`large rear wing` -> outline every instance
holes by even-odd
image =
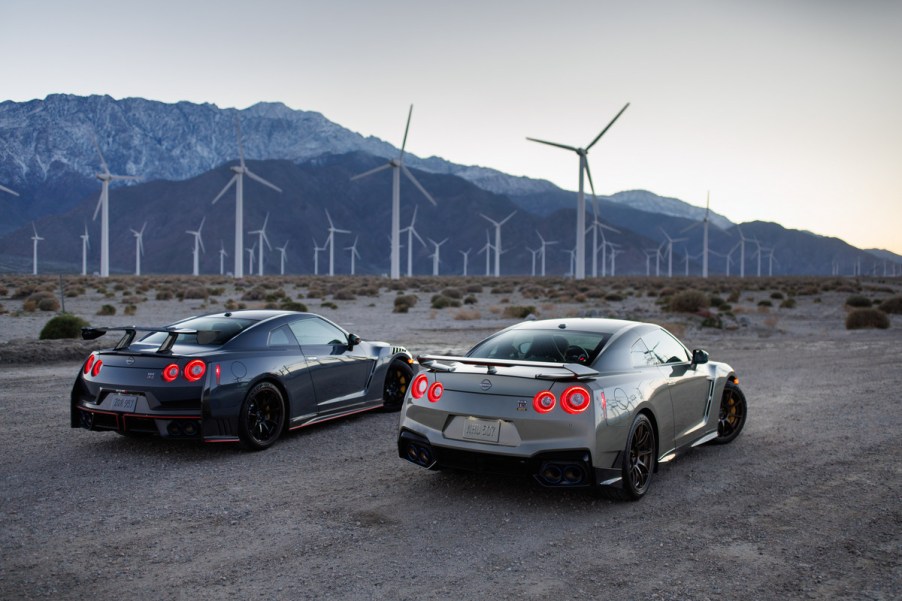
[[[489,374],[497,373],[496,367],[529,367],[537,370],[533,377],[546,380],[593,379],[599,376],[599,372],[586,366],[576,363],[537,362],[529,361],[434,355],[422,355],[417,357],[419,363],[434,371],[453,372],[457,369],[452,363],[461,363],[469,365],[486,367]],[[557,371],[542,371],[544,370],[559,370]]]
[[[207,331],[200,331],[192,329],[185,329],[144,326],[124,326],[120,327],[82,327],[82,338],[86,340],[94,340],[109,332],[120,331],[125,332],[115,346],[114,350],[122,350],[130,346],[134,340],[138,331],[145,332],[165,332],[167,336],[156,352],[161,354],[170,352],[172,347],[180,334],[190,334],[197,335],[198,344],[208,344],[213,342],[221,332],[211,330]]]

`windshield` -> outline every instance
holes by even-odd
[[[240,332],[256,322],[255,320],[225,317],[221,316],[205,316],[192,319],[170,326],[176,329],[185,329],[201,331],[210,331],[217,332],[217,336],[209,345],[222,345],[231,339]],[[166,332],[153,332],[142,338],[140,342],[148,344],[161,345],[167,336]],[[175,344],[198,345],[197,336],[193,334],[179,334]]]
[[[468,357],[541,362],[572,362],[588,365],[594,361],[610,337],[609,333],[590,332],[553,329],[517,329],[502,332],[484,341],[469,351]]]

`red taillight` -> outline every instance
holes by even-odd
[[[414,399],[421,399],[426,392],[428,387],[428,377],[424,374],[419,374],[414,380],[411,386],[411,394]]]
[[[178,376],[180,371],[178,365],[174,363],[168,365],[163,369],[162,376],[165,382],[173,382]]]
[[[93,377],[97,377],[100,371],[103,364],[102,360],[98,359],[92,363],[94,364],[91,369],[91,374]]]
[[[91,354],[86,361],[82,371],[86,375],[89,373],[96,358],[94,354]]]
[[[564,410],[571,414],[577,414],[586,410],[590,405],[591,396],[587,390],[581,387],[573,386],[564,391],[561,397],[561,405]]]
[[[549,391],[543,391],[535,394],[533,401],[533,406],[536,412],[544,414],[549,412],[556,406],[556,399],[553,393]]]
[[[443,385],[439,382],[435,382],[428,388],[428,400],[434,403],[438,401],[441,397],[443,393]]]
[[[196,359],[189,362],[184,369],[184,378],[190,382],[196,382],[204,376],[206,369],[205,363],[200,360]]]

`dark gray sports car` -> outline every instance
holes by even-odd
[[[419,356],[423,368],[411,384],[402,408],[398,444],[400,457],[429,469],[450,468],[490,472],[522,472],[533,475],[542,485],[557,487],[601,487],[615,496],[635,501],[645,494],[658,464],[672,460],[681,452],[705,443],[729,443],[739,435],[746,420],[746,401],[733,369],[727,364],[709,361],[708,353],[702,350],[690,351],[665,329],[652,324],[618,320],[577,318],[524,322],[501,331],[479,343],[463,357]]]
[[[268,448],[286,431],[375,408],[399,409],[413,374],[411,355],[405,349],[382,342],[366,342],[319,315],[286,311],[233,311],[194,317],[163,327],[84,328],[83,337],[90,340],[111,331],[123,332],[120,341],[111,349],[92,352],[79,372],[71,393],[71,426],[137,436],[148,435],[218,442],[239,442],[253,450]]]

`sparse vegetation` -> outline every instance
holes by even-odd
[[[116,309],[114,305],[108,304],[103,304],[97,312],[96,314],[103,316],[111,316],[116,314]]]
[[[697,290],[685,290],[672,295],[667,303],[668,310],[681,313],[696,313],[709,307],[709,297],[704,293]]]
[[[859,308],[866,308],[871,307],[873,303],[869,298],[862,295],[850,295],[846,300],[845,304],[850,307]]]
[[[506,318],[519,319],[524,319],[531,315],[537,315],[536,307],[531,305],[522,306],[516,305],[510,305],[505,307],[501,315]]]
[[[902,296],[896,296],[885,300],[880,303],[879,309],[885,313],[892,314],[902,314]]]
[[[67,313],[63,313],[52,318],[47,322],[40,332],[39,339],[43,340],[52,339],[75,339],[81,337],[81,328],[90,325],[80,317]]]
[[[852,330],[873,328],[878,329],[885,329],[889,328],[890,324],[888,316],[884,312],[874,308],[859,308],[851,310],[846,318],[846,329]]]
[[[417,304],[418,298],[416,295],[399,295],[394,300],[394,304],[393,313],[406,313]]]

